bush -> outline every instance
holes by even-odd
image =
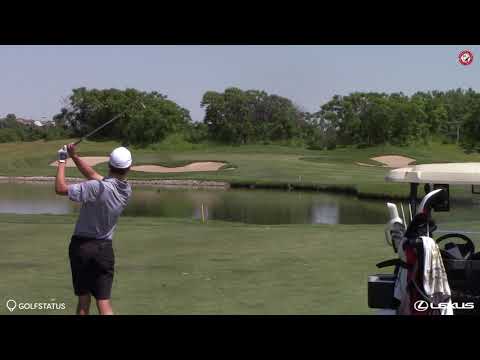
[[[333,141],[329,141],[326,146],[327,150],[332,150],[336,149],[336,145],[337,146],[335,142]]]
[[[206,141],[208,138],[208,128],[206,124],[202,123],[198,122],[200,123],[193,123],[188,125],[185,131],[185,138],[188,142],[197,144]]]
[[[326,146],[325,138],[322,133],[318,132],[315,132],[308,135],[306,142],[307,149],[314,150],[323,150]]]
[[[319,143],[310,142],[308,143],[307,144],[307,149],[312,150],[324,150],[325,148],[325,146],[323,144]]]
[[[68,133],[62,129],[56,127],[45,128],[42,138],[46,141],[49,141],[62,139],[70,137]]]
[[[1,129],[0,130],[0,143],[13,142],[21,141],[21,138],[18,133],[15,129],[7,128],[3,128]]]

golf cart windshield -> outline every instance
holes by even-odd
[[[445,202],[437,205],[436,211],[449,211],[449,185],[472,185],[472,193],[477,193],[480,188],[480,163],[471,163],[457,163],[427,164],[417,165],[391,170],[386,177],[386,182],[410,183],[410,204],[414,212],[417,206],[417,190],[419,184],[424,184],[431,189],[441,188],[445,189]]]
[[[395,169],[390,171],[385,180],[391,182],[414,183],[440,184],[465,185],[480,185],[480,163],[446,163],[444,164],[428,164],[418,165]]]

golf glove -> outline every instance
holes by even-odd
[[[58,149],[58,161],[61,162],[65,162],[67,160],[68,156],[67,148],[65,144],[59,151]]]

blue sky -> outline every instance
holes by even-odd
[[[98,88],[122,88],[131,87],[148,91],[158,91],[190,110],[193,120],[202,120],[204,112],[199,105],[204,92],[209,90],[222,91],[227,87],[234,86],[244,89],[257,89],[287,97],[308,111],[314,111],[336,94],[344,95],[356,91],[403,92],[407,94],[422,90],[445,90],[455,88],[471,88],[480,92],[480,46],[467,45],[439,46],[234,46],[0,46],[0,118],[11,112],[20,117],[39,119],[50,118],[59,111],[65,98],[77,87]],[[464,49],[472,50],[475,57],[471,65],[463,66],[458,63],[457,54]]]

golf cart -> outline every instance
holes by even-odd
[[[377,268],[395,267],[392,273],[375,274],[368,277],[368,308],[377,309],[379,314],[399,314],[400,301],[394,296],[395,286],[399,279],[399,272],[406,268],[412,269],[412,263],[408,264],[401,259],[398,238],[402,239],[402,251],[405,245],[411,246],[416,256],[414,266],[418,269],[422,269],[424,258],[421,237],[432,237],[438,246],[443,264],[446,273],[451,294],[450,300],[453,304],[453,314],[480,314],[480,252],[476,252],[474,243],[462,230],[454,233],[445,233],[438,237],[434,235],[437,227],[432,217],[432,211],[439,212],[450,211],[449,185],[469,185],[472,189],[472,193],[479,194],[475,188],[480,188],[480,163],[449,163],[445,164],[431,164],[417,165],[391,170],[386,177],[387,182],[410,183],[410,195],[406,211],[400,203],[400,210],[394,203],[387,203],[390,219],[385,229],[385,234],[387,242],[399,257],[378,263]],[[424,304],[431,303],[432,298],[427,295],[422,287],[423,282],[421,278],[422,271],[418,270],[419,277],[409,278],[408,285],[417,292],[418,297]],[[420,184],[425,189],[425,195],[420,201],[418,192]]]

